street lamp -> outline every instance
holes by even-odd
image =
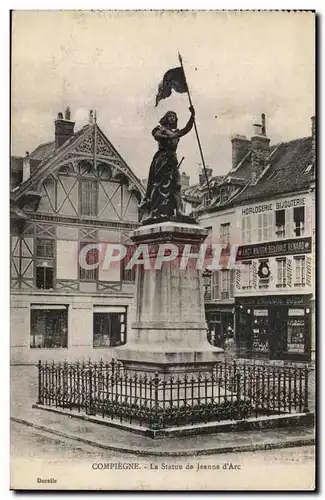
[[[204,291],[204,299],[209,300],[211,297],[211,291],[210,289],[211,285],[211,281],[212,271],[208,269],[206,269],[202,272]]]

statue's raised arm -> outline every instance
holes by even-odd
[[[179,139],[188,133],[193,127],[195,116],[194,108],[191,105],[190,109],[191,115],[187,123],[184,128],[179,130],[177,127],[178,119],[176,113],[172,111],[168,111],[161,119],[158,126],[153,129],[152,134],[154,138],[158,143],[158,150],[154,156],[150,167],[146,193],[145,197],[140,206],[142,210],[148,212],[150,221],[159,220],[169,220],[175,216],[179,219],[182,218],[188,222],[196,222],[191,218],[184,215],[181,210],[181,184],[177,158],[176,153]]]

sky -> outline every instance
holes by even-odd
[[[179,126],[183,127],[189,117],[187,94],[174,94],[155,107],[155,98],[160,80],[168,69],[178,66],[178,50],[182,54],[188,83],[196,113],[196,121],[206,165],[212,167],[214,176],[226,173],[231,167],[231,136],[235,134],[252,135],[254,122],[260,122],[261,112],[266,114],[267,133],[273,143],[311,135],[310,117],[315,114],[314,98],[315,74],[314,33],[314,17],[312,13],[292,12],[151,11],[145,12],[81,11],[17,11],[13,13],[12,32],[11,131],[12,154],[23,155],[40,144],[54,139],[54,121],[58,112],[70,106],[72,119],[76,121],[75,131],[87,123],[90,108],[96,110],[98,124],[134,172],[141,178],[147,177],[152,157],[157,146],[150,132],[169,108],[176,111],[179,117]],[[185,157],[181,169],[190,175],[192,184],[197,181],[202,162],[195,134],[193,129],[179,144],[178,159]]]

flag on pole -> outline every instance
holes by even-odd
[[[185,76],[184,71],[182,67],[177,67],[167,71],[164,76],[158,87],[158,92],[156,98],[156,107],[160,100],[170,97],[172,90],[173,90],[179,93],[183,93],[187,92],[187,85]]]

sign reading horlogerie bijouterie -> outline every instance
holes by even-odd
[[[312,249],[311,237],[305,237],[307,238],[292,239],[279,242],[279,241],[270,242],[268,243],[247,245],[238,247],[236,258],[236,261],[241,261],[246,259],[278,256],[285,255],[291,255],[311,253]]]
[[[305,205],[305,197],[299,197],[291,199],[280,200],[273,203],[267,203],[246,207],[241,209],[241,215],[244,216],[252,214],[256,214],[276,210],[280,210],[294,207],[303,206]]]

